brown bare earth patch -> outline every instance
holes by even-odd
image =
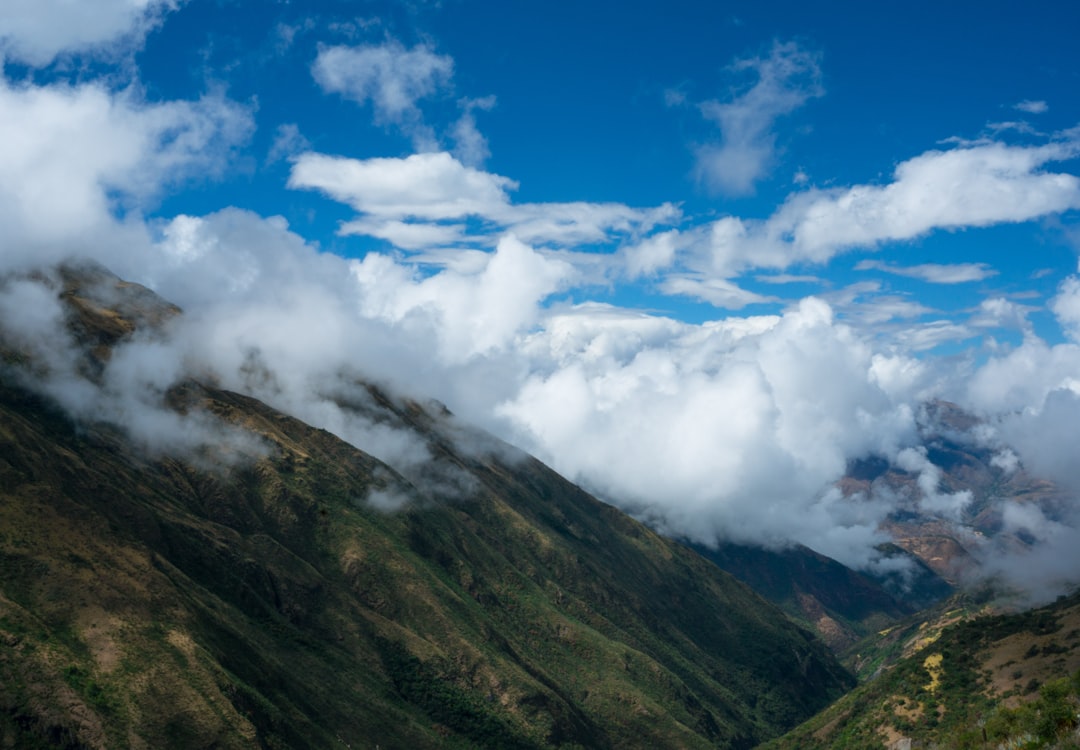
[[[896,730],[893,726],[886,724],[878,728],[878,733],[883,738],[884,748],[890,750],[897,749],[904,746],[904,742],[908,738]]]
[[[891,698],[893,702],[893,711],[894,715],[901,719],[905,719],[914,722],[922,718],[924,711],[924,705],[916,701],[910,701],[902,696],[896,695]]]
[[[1015,705],[1023,701],[1025,694],[1036,692],[1027,688],[1080,670],[1080,607],[1063,611],[1058,620],[1059,627],[1055,632],[1043,635],[1035,635],[1029,632],[1016,633],[999,641],[981,655],[984,672],[988,674],[986,693],[993,697],[1007,696],[1008,705]]]
[[[955,583],[960,575],[972,565],[969,552],[952,536],[951,530],[944,525],[932,522],[916,524],[887,523],[883,526],[894,535],[894,544],[923,561],[926,565],[944,580]]]
[[[856,641],[857,637],[851,628],[847,627],[828,614],[825,609],[815,597],[807,593],[799,592],[797,596],[798,605],[804,616],[814,627],[820,636],[831,649],[838,651],[850,645]]]
[[[830,737],[841,721],[845,720],[850,715],[850,711],[846,711],[841,713],[819,729],[814,732],[813,737],[819,741],[825,741]]]
[[[98,606],[90,606],[80,610],[75,621],[77,631],[89,650],[98,668],[105,673],[113,672],[119,665],[122,657],[120,642],[122,638],[121,634],[124,624],[123,620]]]

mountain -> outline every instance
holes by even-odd
[[[1008,528],[1004,518],[1007,507],[1028,508],[1051,521],[1061,521],[1064,510],[1072,506],[1070,496],[1052,482],[1030,474],[1011,453],[988,445],[976,435],[981,422],[951,402],[936,400],[923,405],[918,421],[921,444],[926,460],[935,467],[934,484],[939,492],[951,495],[970,494],[970,499],[951,512],[926,512],[919,502],[924,493],[919,483],[926,481],[919,470],[906,470],[875,456],[852,462],[838,485],[846,495],[889,496],[895,509],[881,526],[897,548],[917,559],[951,587],[979,574],[988,541],[995,550],[1027,550],[1036,541],[1023,531]],[[948,589],[935,584],[912,602],[917,608],[927,606],[948,593]],[[1000,459],[1010,455],[1012,463]]]
[[[1080,670],[1080,593],[1042,608],[1011,614],[985,615],[958,621],[954,612],[952,624],[940,630],[924,627],[906,657],[792,732],[763,746],[771,750],[827,748],[1075,748],[1080,746]]]
[[[976,434],[983,424],[955,404],[939,400],[925,403],[917,416],[924,464],[906,469],[881,457],[869,456],[851,462],[836,486],[855,503],[862,498],[886,498],[893,510],[880,527],[894,540],[878,547],[883,556],[907,561],[887,574],[860,573],[803,546],[772,550],[722,542],[712,546],[694,545],[695,549],[816,632],[860,674],[867,662],[854,648],[861,640],[910,620],[912,615],[948,600],[953,594],[981,586],[980,581],[991,580],[1007,594],[1008,581],[999,581],[997,571],[986,571],[986,562],[999,563],[1003,554],[1023,554],[1038,542],[1004,521],[1010,511],[1055,522],[1067,520],[1063,511],[1071,506],[1068,495],[1052,482],[1030,475],[1018,461],[1001,460],[1010,454],[990,445]],[[926,485],[943,497],[966,498],[950,514],[923,507]]]
[[[534,459],[456,422],[445,410],[360,381],[336,396],[342,408],[363,416],[378,434],[423,446],[425,460],[398,469],[253,397],[221,387],[209,373],[175,383],[148,406],[109,380],[132,336],[162,336],[181,312],[149,291],[89,265],[15,279],[41,288],[62,302],[64,328],[77,344],[68,362],[47,343],[8,338],[0,350],[0,747],[133,748],[499,747],[751,747],[801,722],[849,689],[854,682],[823,644],[745,586],[697,554],[593,498]]]
[[[731,574],[780,607],[794,619],[817,632],[832,649],[841,652],[862,638],[914,613],[916,608],[889,593],[879,581],[850,569],[836,561],[802,546],[773,550],[729,543],[720,543],[712,547],[692,545],[700,554]]]

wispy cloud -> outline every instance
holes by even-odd
[[[777,274],[759,274],[754,277],[757,282],[779,285],[801,283],[822,284],[826,281],[820,277],[812,275],[804,275],[779,273]]]
[[[339,94],[360,104],[372,104],[376,124],[395,126],[411,138],[417,150],[434,150],[438,141],[431,127],[425,123],[417,102],[449,88],[453,77],[454,63],[450,56],[437,54],[425,44],[408,49],[394,39],[379,45],[337,46],[321,48],[312,69],[313,76],[325,91]]]
[[[745,289],[730,281],[718,278],[711,278],[698,274],[671,274],[661,282],[659,287],[665,294],[688,296],[708,303],[719,308],[738,310],[752,304],[760,304],[781,301],[777,298],[758,294]]]
[[[909,266],[901,266],[881,261],[867,259],[856,264],[855,270],[860,271],[876,270],[896,275],[917,279],[936,284],[955,284],[982,281],[999,273],[984,263],[972,263],[940,264],[932,263]]]
[[[565,246],[589,243],[608,243],[616,236],[642,236],[659,224],[677,220],[680,212],[670,204],[643,210],[616,203],[513,203],[509,195],[518,185],[511,179],[467,166],[446,152],[414,154],[405,158],[380,158],[360,160],[314,153],[303,154],[296,159],[288,184],[292,188],[317,190],[354,208],[362,216],[341,226],[342,234],[361,234],[382,237],[407,250],[419,250],[437,245],[469,241],[482,246],[493,244],[498,238],[497,230],[511,231],[523,241]],[[484,226],[480,233],[473,232],[467,222],[478,218]]]
[[[856,248],[873,249],[885,242],[909,240],[937,229],[986,226],[1024,221],[1080,207],[1080,179],[1071,174],[1043,171],[1044,164],[1070,159],[1080,153],[1080,141],[1074,138],[1036,146],[1014,146],[999,142],[987,142],[940,151],[929,151],[897,165],[891,182],[885,185],[861,184],[845,188],[815,189],[792,193],[766,220],[743,219],[733,216],[722,218],[709,227],[706,243],[697,249],[700,269],[710,268],[714,274],[730,278],[748,269],[785,269],[799,262],[824,263],[840,253]]]
[[[295,156],[310,149],[310,143],[300,132],[299,127],[294,123],[287,123],[278,126],[274,140],[268,152],[266,162],[272,163]]]
[[[729,195],[745,195],[753,192],[757,182],[766,175],[774,165],[777,149],[777,139],[772,127],[777,119],[798,109],[809,99],[823,95],[818,57],[792,42],[785,43],[775,42],[767,57],[738,60],[729,69],[733,75],[750,74],[755,80],[749,89],[726,100],[711,100],[699,104],[701,114],[720,128],[720,143],[707,143],[697,148],[695,173],[700,181],[710,189]]]
[[[1040,100],[1024,100],[1014,105],[1014,109],[1030,114],[1041,114],[1047,112],[1049,109],[1047,102]]]
[[[451,134],[455,143],[454,154],[461,162],[469,166],[481,167],[490,155],[490,150],[485,136],[477,129],[474,111],[489,111],[496,105],[496,99],[493,95],[478,99],[461,99],[458,103],[462,111],[462,115],[454,125]]]

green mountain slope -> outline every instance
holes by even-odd
[[[1080,670],[1080,593],[1046,607],[1017,614],[984,615],[957,622],[961,609],[941,613],[937,620],[954,622],[940,631],[931,621],[911,638],[907,655],[803,725],[783,737],[764,745],[772,750],[815,748],[891,748],[895,747],[986,748],[1080,748]]]
[[[74,422],[26,384],[26,371],[37,366],[8,341],[0,378],[0,747],[274,748],[369,747],[751,747],[803,720],[851,687],[851,679],[822,644],[744,586],[697,555],[589,496],[541,464],[480,435],[465,436],[441,412],[364,386],[353,408],[424,441],[443,475],[407,478],[361,450],[243,395],[189,380],[162,396],[177,413],[202,414],[222,425],[222,444],[205,444],[184,454],[146,453],[108,422]],[[139,327],[178,313],[146,292],[95,271],[94,284],[109,286],[110,299],[87,290],[87,272],[66,272],[57,291],[69,304],[69,326],[85,344],[85,370],[92,379],[113,346]],[[261,450],[227,444],[236,429],[259,438]],[[410,501],[391,513],[372,501],[391,495]],[[444,497],[430,488],[450,477],[457,487]]]
[[[830,647],[840,653],[864,636],[882,629],[913,613],[913,609],[887,592],[880,583],[808,548],[800,546],[779,550],[770,550],[723,542],[713,547],[694,545],[694,549],[780,607],[792,617],[816,631]]]

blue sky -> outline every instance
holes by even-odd
[[[204,212],[228,204],[284,215],[295,230],[335,252],[356,255],[386,242],[334,236],[335,228],[352,212],[319,196],[284,189],[289,165],[284,159],[266,163],[279,127],[290,126],[316,151],[359,159],[408,156],[417,146],[404,129],[379,118],[374,106],[324,91],[311,73],[320,48],[398,45],[403,52],[422,49],[449,62],[453,71],[414,103],[419,117],[438,139],[427,147],[454,147],[450,133],[466,99],[483,101],[472,113],[490,152],[482,168],[516,181],[515,202],[592,201],[647,207],[673,202],[681,208],[680,228],[728,215],[765,220],[794,190],[888,183],[896,165],[921,153],[987,137],[1014,145],[1044,143],[1080,122],[1076,91],[1080,69],[1069,38],[1080,11],[1057,2],[1034,7],[975,4],[836,4],[827,12],[800,4],[616,3],[258,3],[193,1],[170,13],[136,56],[137,78],[149,99],[192,98],[216,86],[253,109],[256,126],[223,179],[164,194],[159,213]],[[857,247],[826,263],[800,264],[784,270],[822,281],[778,287],[744,274],[739,286],[782,301],[752,308],[773,311],[792,299],[861,282],[878,281],[884,295],[909,297],[930,309],[924,317],[956,316],[991,294],[1045,300],[1075,264],[1068,228],[1074,217],[1067,211],[991,228],[936,229],[903,241],[881,243],[873,259],[901,266],[935,263],[985,263],[994,276],[966,284],[935,285],[877,269],[852,270],[866,251]],[[695,150],[724,142],[724,127],[701,111],[704,103],[732,104],[760,82],[760,67],[738,61],[767,60],[777,45],[786,45],[812,66],[778,86],[802,101],[761,113],[755,137],[767,154],[757,172],[740,185],[726,185],[699,173]],[[649,281],[570,294],[663,311],[697,321],[727,312],[688,295],[663,295]],[[1044,336],[1057,334],[1037,310],[1031,317]]]
[[[951,398],[986,419],[979,439],[1012,471],[1018,463],[1080,487],[1066,449],[1080,420],[1080,226],[1080,58],[1074,50],[1080,7],[1067,3],[889,3],[513,2],[271,2],[267,0],[12,0],[0,6],[0,271],[11,274],[85,254],[156,290],[189,311],[169,345],[132,342],[124,383],[146,404],[175,378],[204,372],[330,430],[399,466],[424,460],[426,450],[342,412],[332,396],[352,376],[443,400],[457,415],[529,450],[597,493],[680,535],[773,543],[801,541],[853,564],[869,566],[896,498],[840,498],[833,484],[851,459],[874,452],[925,476],[922,510],[961,523],[968,499],[942,490],[917,442],[920,408],[931,398]],[[10,335],[39,338],[58,319],[43,299],[5,281],[0,297]],[[1061,533],[1042,515],[1014,520],[1037,539]],[[253,361],[275,377],[252,383]],[[56,380],[61,402],[77,391]]]

